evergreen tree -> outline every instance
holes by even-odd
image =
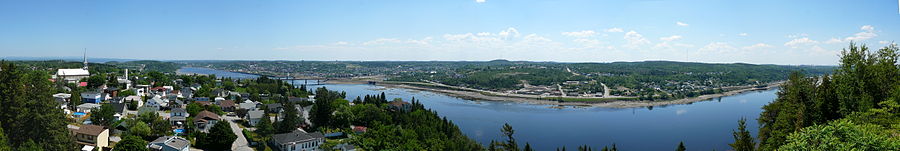
[[[282,121],[278,122],[277,125],[275,133],[286,133],[291,132],[297,129],[303,121],[300,120],[303,120],[299,116],[300,114],[293,103],[285,103],[284,106],[283,117],[281,117]]]
[[[736,141],[728,146],[730,146],[736,151],[753,151],[756,145],[753,138],[748,130],[746,130],[746,118],[742,118],[742,119],[738,121],[738,129],[737,131],[733,131],[733,136],[735,140]]]
[[[9,144],[7,140],[7,138],[4,133],[2,128],[0,128],[0,151],[11,151],[12,149]],[[3,124],[1,123],[0,123],[1,126]]]
[[[26,142],[19,146],[17,150],[20,151],[44,151],[44,149],[38,144],[32,140],[28,139]]]
[[[530,143],[526,143],[525,148],[524,146],[524,151],[533,151],[535,150],[531,147]]]
[[[66,127],[66,121],[64,113],[58,109],[59,104],[50,96],[53,89],[53,85],[48,79],[50,74],[42,71],[27,71],[19,69],[14,65],[0,60],[0,95],[0,123],[4,123],[0,126],[5,132],[5,136],[15,136],[7,138],[10,146],[18,146],[17,149],[22,149],[26,142],[30,142],[34,144],[42,144],[37,146],[44,150],[70,150],[74,148],[74,144]]]
[[[227,150],[231,149],[231,145],[237,138],[233,131],[228,122],[224,121],[216,123],[210,130],[203,140],[198,140],[202,142],[200,146],[201,146],[205,149],[216,150]]]
[[[268,116],[264,116],[258,123],[256,127],[255,133],[256,133],[263,137],[268,137],[272,135],[274,131],[274,127],[272,125],[271,121]]]
[[[505,123],[503,127],[502,128],[502,132],[505,137],[506,135],[507,141],[502,146],[505,150],[510,151],[519,151],[517,143],[513,135],[514,135],[515,131],[508,123]]]
[[[685,151],[686,149],[686,147],[685,147],[683,142],[684,141],[680,142],[676,149],[676,151]]]

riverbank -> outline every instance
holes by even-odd
[[[695,97],[661,101],[640,101],[610,98],[609,100],[593,102],[568,102],[548,100],[550,98],[529,97],[514,95],[500,95],[487,92],[479,92],[449,87],[445,87],[420,83],[392,82],[377,82],[375,85],[393,88],[399,88],[434,92],[469,100],[509,101],[513,102],[542,105],[556,105],[552,108],[579,107],[593,107],[616,108],[631,108],[685,104],[703,101],[710,100],[721,97],[735,95],[755,91],[772,89],[780,86],[782,82],[777,82],[768,84],[769,86],[764,88],[748,87],[737,88],[733,90],[720,93],[703,95]],[[328,80],[326,84],[370,84],[366,81],[345,80]]]

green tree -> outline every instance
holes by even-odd
[[[103,74],[95,74],[90,76],[86,79],[84,81],[88,83],[88,87],[91,88],[97,88],[105,84],[106,84],[106,76]]]
[[[533,151],[535,150],[531,147],[530,143],[526,143],[526,144],[523,150],[526,151]]]
[[[686,147],[685,147],[683,142],[684,141],[680,142],[676,149],[676,151],[685,151],[686,149]]]
[[[127,134],[143,138],[148,138],[152,135],[150,135],[152,132],[151,128],[146,124],[144,122],[138,121],[133,121],[129,128],[127,132]]]
[[[11,151],[12,149],[9,144],[7,140],[7,138],[4,133],[2,128],[0,128],[0,151]],[[1,126],[3,124],[1,123],[0,123]]]
[[[880,126],[868,124],[859,125],[847,120],[837,120],[824,125],[811,126],[800,131],[792,134],[788,137],[786,145],[780,146],[778,150],[868,150],[896,150],[900,149],[900,139],[891,135],[891,133],[887,132]]]
[[[194,116],[192,115],[197,115],[199,112],[204,110],[204,107],[197,103],[191,103],[187,105],[186,104],[185,110],[189,113],[187,114]]]
[[[35,141],[31,140],[27,140],[26,142],[19,146],[17,150],[20,151],[44,151],[44,150],[41,146],[41,145],[36,143]]]
[[[119,143],[117,143],[113,149],[113,151],[146,151],[150,150],[145,146],[149,143],[148,142],[137,136],[126,135]]]
[[[505,150],[510,151],[519,151],[517,142],[514,137],[515,131],[508,123],[505,123],[503,126],[501,131],[502,133],[506,138],[507,139],[506,142],[501,145]]]
[[[316,90],[315,102],[310,113],[310,120],[314,128],[323,127],[327,127],[332,118],[335,108],[333,102],[339,97],[333,91],[329,91],[326,87],[321,87]]]
[[[258,123],[254,132],[261,136],[265,138],[271,136],[274,132],[275,130],[273,126],[272,125],[271,121],[268,116],[264,116]]]
[[[115,117],[114,118],[115,112],[111,104],[102,104],[100,108],[96,111],[92,111],[91,114],[90,118],[93,123],[107,127],[113,127],[110,125],[114,123]]]
[[[278,122],[276,129],[276,133],[286,133],[291,132],[297,129],[303,121],[302,120],[300,116],[299,118],[300,113],[299,112],[296,108],[293,103],[285,103],[284,106],[284,110],[282,114],[282,121]]]
[[[735,142],[731,144],[728,145],[731,146],[733,150],[738,151],[753,151],[755,147],[756,144],[753,137],[752,137],[750,133],[746,128],[746,118],[740,118],[742,119],[738,121],[738,131],[734,131],[734,129],[732,134],[735,140]]]
[[[203,140],[197,140],[201,142],[201,145],[199,145],[205,149],[216,150],[229,150],[232,144],[237,138],[233,131],[228,122],[224,121],[216,123],[210,130]]]
[[[50,74],[43,71],[20,70],[17,66],[0,60],[0,95],[0,114],[0,126],[4,131],[6,136],[14,136],[7,138],[10,146],[17,146],[21,151],[27,142],[34,144],[43,144],[37,146],[44,150],[71,150],[75,145],[69,134],[64,113],[58,109],[59,104],[51,97],[54,85],[48,80]]]

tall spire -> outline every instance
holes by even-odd
[[[84,70],[88,70],[88,61],[86,55],[86,48],[84,48],[83,61],[84,66],[83,67]]]

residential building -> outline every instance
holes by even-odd
[[[296,130],[290,133],[278,134],[273,135],[270,141],[270,145],[274,147],[273,150],[284,151],[311,151],[320,150],[319,146],[324,143],[324,134],[317,132],[312,133],[308,133],[298,130]]]
[[[152,151],[189,151],[190,149],[190,143],[191,142],[186,139],[180,137],[172,136],[162,136],[164,137],[160,137],[153,141],[149,143],[147,147]]]
[[[189,117],[189,113],[183,108],[172,108],[170,112],[170,116],[169,121],[173,124],[171,125],[179,126],[183,125],[184,122],[186,122],[186,118]]]
[[[98,109],[102,106],[99,104],[89,103],[86,103],[76,106],[77,112],[80,112],[89,113],[93,110]]]
[[[123,102],[128,103],[135,102],[137,103],[137,107],[142,107],[144,104],[142,97],[134,95],[135,96],[128,96],[124,98]]]
[[[220,107],[221,107],[223,111],[229,112],[233,112],[235,109],[235,102],[231,100],[223,100],[225,101],[221,101],[217,102]]]
[[[163,109],[168,107],[169,101],[165,99],[164,99],[157,95],[157,96],[152,97],[152,98],[147,100],[146,104],[143,106],[147,107],[151,107],[159,109]]]
[[[249,111],[258,109],[258,108],[260,104],[259,102],[254,102],[250,100],[247,100],[242,103],[240,103],[238,108],[243,109],[245,109]]]
[[[274,103],[270,104],[266,104],[266,112],[269,113],[281,113],[283,110],[283,105],[280,103]]]
[[[70,130],[75,137],[76,143],[80,145],[87,146],[92,146],[98,148],[98,150],[102,150],[104,148],[109,146],[109,130],[102,126],[94,125],[83,125],[79,127],[70,128]]]
[[[56,102],[60,104],[60,109],[66,109],[68,105],[69,101],[70,103],[71,94],[63,93],[57,93],[59,94],[54,94],[53,97],[55,98]]]
[[[101,92],[83,92],[82,94],[81,92],[82,102],[85,103],[100,103],[102,102],[104,98]]]
[[[196,114],[199,114],[195,116],[193,120],[197,129],[203,132],[208,132],[209,129],[213,127],[216,123],[220,121],[222,119],[215,113],[214,113],[207,111],[202,111]]]
[[[248,111],[247,115],[243,117],[251,126],[256,126],[262,118],[268,118],[265,113],[265,111],[259,110],[254,110],[252,111]]]

